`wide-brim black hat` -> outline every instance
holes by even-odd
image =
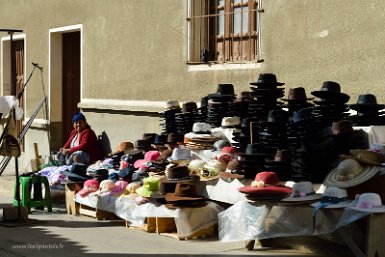
[[[68,180],[73,181],[84,181],[91,178],[91,177],[86,175],[86,172],[87,166],[83,164],[79,163],[74,163],[69,170],[62,171],[62,174],[68,177]]]
[[[285,84],[286,83],[278,82],[275,74],[271,73],[261,73],[259,76],[258,80],[256,82],[252,82],[248,84],[255,85],[273,85],[280,86]]]

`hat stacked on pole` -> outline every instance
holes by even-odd
[[[206,122],[210,124],[214,127],[219,127],[221,124],[222,118],[228,116],[235,116],[234,108],[233,103],[235,98],[234,87],[232,84],[219,84],[217,89],[217,93],[208,95],[208,107],[207,118]]]

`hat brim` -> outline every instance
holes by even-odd
[[[351,200],[347,200],[347,201],[340,202],[336,204],[329,204],[321,208],[331,209],[344,208],[345,208],[350,206],[352,202]],[[316,208],[321,205],[321,204],[320,200],[319,202],[312,203],[311,206]]]
[[[195,201],[207,199],[203,196],[200,196],[200,195],[184,197],[176,195],[175,193],[166,193],[165,196],[166,201],[170,202],[187,201]]]
[[[341,181],[337,179],[338,171],[337,167],[330,171],[324,180],[323,184],[328,187],[333,186],[333,187],[346,188],[352,187],[361,184],[365,182],[376,175],[381,169],[383,167],[377,166],[372,165],[370,166],[365,166],[363,171],[355,177],[350,180],[346,181]]]
[[[345,103],[349,101],[350,97],[350,96],[344,93],[329,91],[315,91],[311,92],[312,95],[319,98],[324,99],[330,98],[335,99],[341,102]]]
[[[68,177],[68,179],[72,181],[87,180],[91,178],[93,178],[86,175],[82,176],[83,175],[79,175],[75,173],[73,173],[69,171],[66,170],[61,172],[62,174]]]
[[[354,110],[380,110],[385,108],[385,105],[383,104],[353,104],[349,105],[349,107]]]
[[[281,201],[286,202],[301,202],[314,201],[322,198],[322,195],[320,194],[315,194],[311,195],[302,197],[287,197],[281,200]]]
[[[288,187],[282,186],[272,186],[258,187],[249,186],[245,186],[238,188],[238,192],[239,191],[246,194],[253,195],[281,195],[285,196],[290,194],[292,191],[292,189]]]
[[[365,208],[351,207],[347,207],[350,209],[362,212],[371,213],[385,213],[385,206],[383,206],[381,207]]]
[[[186,182],[195,181],[199,181],[200,177],[197,175],[189,175],[188,177],[173,179],[169,179],[165,177],[160,180],[160,183],[175,183]]]
[[[140,159],[135,161],[133,166],[137,169],[141,167],[149,167],[149,166],[145,164],[148,162],[143,159]]]
[[[142,186],[138,188],[137,188],[135,192],[139,195],[143,197],[148,197],[146,198],[150,197],[153,192],[149,190]]]

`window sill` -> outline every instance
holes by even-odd
[[[187,69],[188,72],[200,71],[204,71],[225,70],[234,70],[255,69],[260,69],[262,65],[263,64],[255,62],[251,62],[249,63],[221,63],[205,64],[201,64],[189,65],[189,63],[186,64],[188,64]]]

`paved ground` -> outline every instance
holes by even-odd
[[[45,211],[33,211],[28,218],[33,224],[9,227],[4,225],[0,226],[0,257],[7,257],[28,256],[35,257],[62,257],[74,257],[78,256],[95,257],[113,256],[111,257],[136,256],[225,256],[231,255],[244,256],[312,256],[323,257],[330,256],[330,254],[307,254],[292,250],[283,250],[261,249],[250,251],[245,250],[243,242],[229,243],[220,243],[216,237],[212,237],[199,240],[179,241],[175,239],[151,233],[125,228],[123,221],[98,221],[90,217],[66,215],[64,201],[56,200],[53,212],[49,213]],[[0,176],[0,209],[9,206],[12,201],[12,193],[14,178],[9,172],[7,176]],[[333,256],[342,256],[338,254]]]

